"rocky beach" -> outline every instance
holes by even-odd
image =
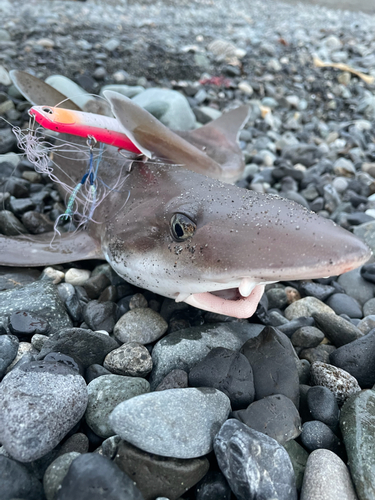
[[[103,261],[91,260],[38,268],[0,267],[0,499],[9,500],[261,500],[371,500],[375,498],[375,454],[375,263],[372,258],[364,266],[339,276],[269,284],[253,317],[241,320],[200,310],[128,284]],[[116,90],[146,109],[172,130],[191,130],[244,103],[250,107],[249,120],[238,137],[246,165],[238,187],[287,198],[349,230],[375,250],[375,15],[303,4],[286,4],[270,0],[232,0],[132,1],[0,0],[0,234],[11,237],[27,233],[32,250],[33,237],[49,232],[65,210],[65,200],[47,175],[38,173],[19,148],[13,128],[27,129],[29,104],[12,83],[10,70],[23,70],[47,82],[84,108],[107,89]],[[60,220],[60,232],[72,230],[71,224]]]

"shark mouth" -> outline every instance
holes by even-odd
[[[190,305],[208,311],[228,316],[239,318],[248,318],[253,315],[264,292],[265,284],[257,284],[249,294],[245,295],[242,287],[222,290],[211,292],[198,293],[189,295],[184,301]]]

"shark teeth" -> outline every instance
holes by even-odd
[[[244,297],[248,297],[257,285],[258,283],[255,282],[248,278],[243,278],[240,283],[239,288],[240,295]]]

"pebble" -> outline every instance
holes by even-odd
[[[254,430],[261,432],[274,439],[280,444],[283,445],[290,440],[298,437],[301,432],[301,420],[298,412],[295,406],[291,400],[281,394],[268,396],[258,401],[253,402],[244,410],[239,410],[233,413],[236,418]]]
[[[309,348],[318,346],[324,338],[324,333],[316,327],[312,326],[305,326],[307,327],[302,327],[295,331],[291,337],[291,341],[294,347],[300,347]]]
[[[92,98],[85,90],[68,78],[62,75],[51,75],[44,81],[67,97],[81,108],[83,108]]]
[[[18,351],[19,341],[17,337],[13,335],[0,335],[0,378],[2,378],[6,372],[7,368],[8,368],[16,357]]]
[[[342,444],[339,439],[327,425],[322,422],[314,419],[313,421],[305,422],[302,427],[300,438],[302,445],[310,452],[322,448],[330,450],[339,455],[343,455],[343,449]]]
[[[17,236],[20,234],[24,234],[28,232],[25,227],[13,213],[7,210],[2,210],[0,213],[0,233],[7,236]]]
[[[103,375],[107,375],[111,374],[111,372],[99,364],[93,364],[89,366],[88,366],[85,372],[85,379],[88,385],[92,380],[93,380]]]
[[[104,359],[103,366],[111,372],[120,375],[127,375],[135,377],[144,377],[152,371],[153,364],[151,356],[145,346],[136,342],[128,342],[110,352]]]
[[[307,461],[309,455],[305,449],[299,444],[294,440],[290,440],[283,445],[287,452],[291,461],[295,475],[296,485],[297,490],[299,491],[301,490],[304,474]]]
[[[314,319],[311,317],[300,317],[293,320],[289,321],[288,321],[284,324],[278,326],[278,330],[285,334],[287,337],[291,338],[294,332],[300,328],[307,326],[313,326],[314,324]]]
[[[49,281],[56,285],[61,283],[65,276],[65,273],[51,267],[48,267],[44,268],[42,273],[40,279]]]
[[[341,317],[336,314],[316,313],[313,316],[317,326],[322,330],[329,341],[337,347],[340,347],[360,338],[364,335],[362,332],[350,322]]]
[[[159,391],[164,390],[176,388],[188,388],[188,375],[186,371],[179,369],[175,369],[169,372],[155,389],[155,391]]]
[[[222,392],[212,388],[187,388],[185,389],[176,389],[154,392],[135,397],[118,405],[110,415],[110,424],[115,432],[124,440],[145,451],[163,456],[188,459],[203,456],[212,450],[214,436],[227,418],[230,411],[230,402],[228,397]]]
[[[365,335],[375,328],[375,315],[369,315],[364,318],[357,324],[357,328]]]
[[[87,294],[90,299],[98,299],[101,294],[111,283],[110,279],[103,273],[100,273],[95,275],[88,278],[82,285],[86,291]]]
[[[308,296],[312,296],[316,298],[321,301],[324,301],[335,292],[335,288],[333,286],[327,285],[322,284],[310,281],[301,281],[299,284],[299,290]]]
[[[43,359],[49,352],[59,352],[70,356],[78,361],[86,368],[93,364],[102,364],[106,355],[118,347],[117,342],[109,336],[102,333],[96,332],[81,328],[70,328],[61,331],[48,338],[45,342],[39,354],[39,359]]]
[[[356,269],[340,275],[337,281],[344,289],[347,294],[355,299],[362,305],[366,303],[370,299],[374,297],[374,284],[367,281],[361,276],[360,269]]]
[[[61,487],[61,484],[68,471],[71,464],[80,454],[76,452],[70,452],[62,455],[57,458],[50,464],[45,473],[43,479],[43,486],[45,494],[47,500],[55,500],[58,492]]]
[[[367,500],[373,498],[375,487],[375,480],[373,472],[374,466],[374,456],[373,452],[374,444],[375,406],[375,393],[371,390],[365,390],[348,398],[341,410],[340,421],[340,427],[345,445],[349,464],[350,462],[351,475],[359,498]]]
[[[358,382],[361,388],[371,388],[375,383],[375,365],[373,361],[375,354],[375,330],[372,330],[371,332],[359,339],[339,348],[330,355],[330,360],[331,364],[344,370],[351,374]]]
[[[327,305],[318,299],[312,296],[308,296],[292,303],[285,309],[285,316],[289,321],[299,318],[303,316],[311,316],[315,313],[323,313],[334,314],[334,311]]]
[[[44,319],[25,311],[17,311],[12,313],[9,317],[8,324],[9,329],[12,334],[19,336],[30,336],[36,334],[48,334],[50,329],[50,325]]]
[[[144,500],[142,495],[139,490],[134,484],[133,480],[116,466],[112,461],[98,454],[89,453],[81,455],[74,460],[63,480],[57,495],[56,500]]]
[[[165,334],[168,328],[168,323],[164,320],[160,314],[147,307],[143,307],[141,308],[133,309],[123,315],[115,325],[113,331],[113,333],[117,340],[122,343],[131,342],[137,342],[141,344],[147,344],[156,341]]]
[[[368,300],[363,306],[363,314],[366,319],[366,316],[371,316],[375,315],[375,298]],[[366,333],[368,333],[367,331]]]
[[[309,389],[307,393],[307,402],[310,413],[313,420],[318,420],[324,423],[334,431],[336,430],[338,426],[340,413],[336,397],[327,387],[319,386],[314,386]]]
[[[112,302],[100,302],[96,300],[92,300],[87,303],[83,310],[83,316],[84,320],[89,327],[93,330],[104,330],[108,332],[108,333],[112,333],[114,327],[116,322],[116,317],[117,305]]]
[[[220,390],[229,397],[233,411],[234,410],[245,408],[253,402],[255,393],[254,386],[252,369],[246,357],[241,353],[220,347],[211,350],[209,354],[200,362],[191,369],[189,373],[189,385],[193,387],[213,387]]]
[[[241,348],[241,353],[245,355],[252,367],[254,379],[255,395],[256,400],[275,394],[282,394],[290,398],[298,409],[299,398],[299,378],[293,346],[287,336],[272,327],[265,327],[257,337],[248,340]],[[263,376],[265,372],[269,374],[268,378]]]
[[[297,500],[297,494],[294,473],[292,465],[286,450],[273,439],[250,428],[237,420],[231,419],[224,423],[214,440],[214,450],[220,468],[227,480],[233,492],[238,500],[247,500],[251,498],[259,498],[281,500]]]
[[[16,356],[6,370],[6,373],[10,372],[20,361],[29,357],[30,356],[34,357],[34,359],[29,359],[29,361],[35,361],[37,354],[38,356],[38,351],[28,342],[21,342],[18,344],[18,348]]]
[[[89,448],[89,441],[86,435],[80,432],[81,433],[76,433],[72,435],[68,438],[60,445],[57,457],[65,454],[73,452],[82,453],[87,453]]]
[[[145,90],[145,88],[141,86],[131,86],[123,84],[112,84],[110,85],[105,85],[101,88],[100,93],[101,96],[103,96],[105,90],[109,90],[117,92],[129,98],[132,98],[139,94]]]
[[[312,452],[307,461],[304,477],[300,500],[357,500],[357,496],[355,492],[349,470],[345,464],[336,454],[329,450],[323,449],[319,449]]]
[[[70,284],[74,286],[80,286],[84,285],[86,281],[90,278],[91,272],[88,270],[82,269],[70,268],[65,274],[65,282]]]
[[[40,361],[28,363],[11,372],[5,376],[0,386],[0,398],[3,409],[3,417],[0,423],[0,441],[12,457],[22,462],[27,462],[38,459],[53,449],[81,418],[85,411],[87,403],[87,391],[84,379],[65,365]]]
[[[350,318],[362,318],[363,316],[362,309],[359,303],[353,298],[345,294],[337,293],[328,298],[326,301],[327,305],[332,308],[337,315],[343,314],[347,314]]]
[[[103,438],[107,438],[115,434],[109,424],[108,419],[111,412],[118,404],[133,397],[149,392],[150,386],[148,382],[144,379],[136,377],[130,377],[111,374],[109,375],[103,375],[90,382],[87,387],[88,397],[88,402],[85,417],[87,423],[92,430],[99,436]]]
[[[214,500],[218,499],[223,500],[230,500],[231,496],[231,490],[228,483],[222,473],[219,471],[210,470],[201,481],[197,484],[196,489],[196,500]]]
[[[179,459],[156,456],[138,449],[125,441],[121,441],[118,447],[114,463],[134,481],[142,494],[145,500],[154,500],[157,496],[162,496],[166,497],[170,500],[176,500],[205,476],[209,468],[209,463],[207,458]]]
[[[26,467],[20,463],[0,454],[0,466],[1,488],[1,493],[4,500],[18,499],[39,500],[43,497],[43,489],[41,484],[35,476],[35,475],[28,471]]]
[[[349,396],[360,391],[361,389],[357,381],[354,377],[344,370],[322,362],[316,361],[311,366],[311,379],[313,384],[317,386],[323,386],[327,388],[336,396],[338,404],[342,405]]]

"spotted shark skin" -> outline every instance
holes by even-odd
[[[146,157],[126,159],[113,147],[106,147],[100,167],[100,176],[107,186],[121,186],[110,191],[95,211],[95,220],[82,231],[64,234],[50,247],[51,235],[8,237],[0,236],[0,265],[17,266],[41,266],[95,258],[105,259],[119,275],[132,284],[209,311],[241,318],[250,317],[255,311],[267,283],[289,280],[310,279],[342,274],[364,264],[371,256],[370,248],[351,233],[297,204],[278,196],[261,194],[234,186],[217,178],[231,181],[240,174],[242,162],[235,158],[230,166],[230,155],[222,152],[232,150],[234,158],[239,150],[236,138],[246,116],[245,108],[226,121],[220,117],[217,127],[213,121],[200,136],[199,130],[177,136],[164,127],[160,128],[161,138],[171,144],[169,158],[164,158],[168,148],[156,151],[158,124],[143,109],[136,115],[133,102],[114,92],[106,92],[113,113],[130,138],[134,137],[138,147],[148,150],[155,148],[155,157],[163,155],[163,161],[150,161]],[[13,82],[33,105],[54,105],[57,97],[47,84],[17,71],[12,74]],[[62,156],[54,156],[62,182],[72,185],[80,180],[87,166],[87,157],[73,147]],[[204,164],[181,166],[178,160],[181,143],[182,154],[194,147],[215,163],[215,173],[209,170],[203,175]],[[146,133],[142,134],[142,124],[146,119],[156,126],[152,135],[149,125],[144,125]],[[78,145],[85,143],[83,139],[66,136]],[[223,171],[218,175],[217,166]]]

